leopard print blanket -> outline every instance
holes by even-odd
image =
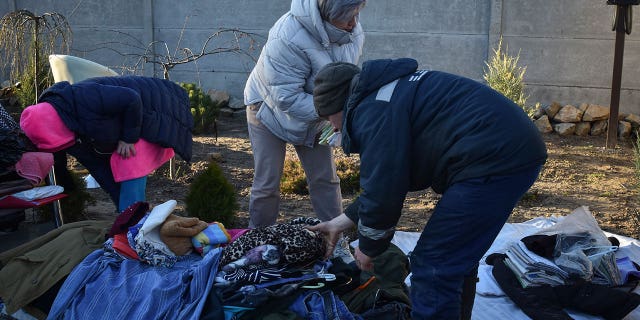
[[[280,263],[288,265],[303,266],[310,264],[323,257],[325,253],[326,244],[323,236],[317,233],[308,230],[304,227],[318,224],[320,220],[313,218],[300,217],[292,220],[287,223],[276,224],[271,226],[252,229],[248,231],[224,248],[221,260],[219,265],[224,266],[243,257],[249,250],[262,245],[269,244],[278,247],[282,257]]]

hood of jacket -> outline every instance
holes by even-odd
[[[318,6],[317,0],[293,0],[291,5],[290,12],[301,25],[310,33],[313,38],[327,48],[331,42],[343,45],[351,42],[353,37],[362,33],[362,28],[359,21],[351,32],[342,30],[332,26],[329,22],[322,19]]]
[[[327,63],[341,61],[357,64],[362,51],[365,36],[359,23],[350,35],[351,42],[343,45],[331,42],[327,33],[317,5],[317,0],[293,0],[290,11],[283,15],[269,31],[269,37],[263,48],[259,58],[245,85],[244,100],[246,105],[263,102],[256,116],[258,120],[276,136],[295,145],[305,145],[310,147],[314,145],[316,136],[323,123],[316,113],[312,99],[313,82],[318,71]],[[283,69],[283,65],[289,66]]]
[[[317,0],[293,0],[291,4],[290,12],[301,25],[310,33],[313,38],[324,46],[328,46],[330,42],[329,37],[325,29],[323,21],[318,7]]]
[[[417,70],[418,64],[416,60],[409,58],[401,58],[399,59],[382,59],[365,61],[362,66],[361,72],[354,79],[351,85],[351,93],[345,105],[345,110],[343,119],[342,138],[342,146],[345,153],[349,154],[353,152],[358,153],[358,147],[353,145],[349,135],[350,122],[354,110],[362,100],[382,87],[391,82],[397,79],[413,73]]]
[[[75,135],[64,123],[52,105],[46,102],[42,102],[31,106],[24,109],[20,116],[20,126],[28,138],[41,150],[47,152],[56,152],[65,149],[75,143]]]

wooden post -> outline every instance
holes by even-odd
[[[610,109],[610,113],[607,132],[606,148],[614,148],[617,143],[618,119],[622,72],[625,36],[625,22],[627,14],[627,10],[632,10],[628,5],[617,5],[615,20],[615,28],[616,34],[612,83]]]

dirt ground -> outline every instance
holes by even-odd
[[[515,208],[509,222],[521,222],[537,217],[543,217],[567,215],[580,206],[587,206],[603,230],[635,238],[640,238],[640,201],[636,185],[633,145],[630,140],[620,140],[614,149],[605,148],[606,136],[593,137],[561,136],[555,133],[544,135],[549,154],[549,158],[538,180]],[[248,199],[252,180],[253,163],[244,115],[217,119],[218,137],[211,135],[194,137],[192,164],[187,164],[180,159],[175,162],[176,173],[173,180],[168,177],[168,164],[149,177],[147,188],[147,200],[152,206],[173,199],[178,201],[177,214],[186,214],[184,202],[190,183],[197,174],[206,168],[207,162],[215,153],[222,156],[218,161],[230,183],[235,186],[240,209],[233,227],[240,228],[247,226]],[[410,193],[407,197],[398,229],[404,231],[421,231],[440,197],[430,190]],[[282,195],[280,221],[288,220],[294,217],[311,215],[313,211],[308,196],[292,195]],[[99,189],[90,189],[91,194],[97,201],[96,205],[88,208],[89,218],[115,218],[115,208],[104,192]],[[355,195],[343,195],[345,206],[353,201]],[[345,155],[337,151],[338,158]]]

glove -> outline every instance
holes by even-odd
[[[175,255],[185,255],[191,252],[193,247],[192,245],[191,238],[207,228],[208,224],[195,217],[182,217],[172,214],[162,223],[160,230],[160,238]]]

